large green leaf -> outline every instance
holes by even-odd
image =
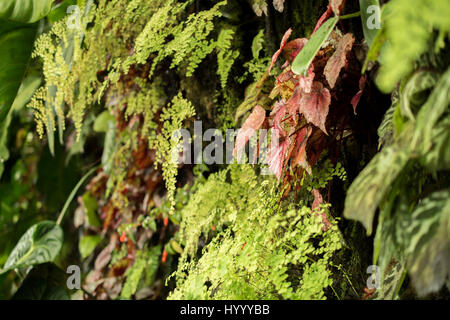
[[[433,144],[432,138],[433,136],[432,132],[442,115],[449,110],[450,100],[450,67],[440,78],[437,83],[425,104],[421,108],[417,116],[416,126],[414,134],[413,145],[415,148],[419,148],[424,155],[430,150]]]
[[[359,0],[361,13],[361,17],[364,35],[366,41],[370,48],[372,44],[379,31],[379,29],[373,28],[369,28],[368,24],[368,20],[370,19],[372,15],[376,14],[377,12],[372,12],[367,9],[371,9],[372,6],[374,6],[378,9],[378,13],[381,13],[380,4],[379,5],[379,0]],[[381,19],[380,15],[377,19]]]
[[[0,178],[2,174],[4,166],[3,164],[9,157],[9,152],[7,143],[8,141],[8,131],[12,118],[14,112],[22,108],[29,100],[35,91],[39,86],[41,82],[41,77],[34,75],[28,77],[24,80],[14,101],[14,102],[5,119],[0,126]]]
[[[431,149],[423,155],[423,165],[435,172],[439,170],[450,170],[450,114],[446,118],[441,121],[433,128],[431,141],[433,141],[433,145]]]
[[[66,16],[67,16],[67,10],[69,6],[77,4],[77,0],[64,0],[64,1],[54,6],[54,7],[48,15],[48,20],[52,23],[54,23],[60,20]]]
[[[88,192],[86,192],[82,197],[82,201],[85,208],[86,215],[89,225],[95,227],[101,227],[101,223],[97,215],[98,205],[97,200]]]
[[[431,195],[421,201],[412,214],[411,222],[406,230],[407,235],[410,240],[404,252],[408,257],[408,268],[412,278],[416,290],[420,296],[437,291],[444,285],[450,272],[450,188],[432,193]]]
[[[414,68],[415,61],[424,53],[430,50],[434,45],[433,40],[434,34],[433,30],[437,30],[442,34],[450,33],[450,1],[446,0],[392,0],[383,6],[388,7],[390,12],[388,17],[385,18],[384,13],[382,18],[386,35],[386,39],[389,44],[383,51],[381,64],[376,81],[379,88],[385,92],[390,92],[394,90],[399,80],[408,75]]]
[[[30,57],[37,29],[37,25],[28,25],[12,22],[4,22],[0,21],[0,107],[0,124],[5,119],[12,105],[23,79]]]
[[[386,147],[372,159],[370,163],[364,168],[349,188],[345,202],[344,217],[360,221],[366,229],[369,236],[372,232],[372,224],[376,210],[380,202],[389,191],[395,179],[408,162],[410,155],[406,148],[398,143],[393,145]]]
[[[54,0],[0,0],[0,18],[19,22],[28,23],[32,23],[38,21],[49,13],[52,4]]]
[[[70,298],[68,293],[66,284],[67,274],[52,263],[46,263],[33,268],[26,277],[18,290],[13,296],[13,300],[69,300]]]
[[[398,291],[404,278],[405,270],[404,265],[398,262],[392,265],[386,274],[381,280],[380,287],[376,291],[374,297],[375,300],[391,300],[398,299]]]
[[[7,129],[11,120],[11,111],[14,100],[22,82],[27,66],[29,62],[34,40],[37,30],[37,25],[29,25],[13,22],[0,21],[0,113],[0,177],[3,172],[4,167],[3,163],[9,158],[9,152],[6,145],[7,141]]]
[[[63,241],[63,232],[60,226],[52,221],[44,221],[32,226],[21,238],[9,256],[0,274],[16,268],[22,268],[53,261],[61,249]]]
[[[83,259],[89,256],[94,250],[101,241],[102,240],[100,235],[85,235],[87,236],[82,236],[82,237],[79,242],[79,251],[81,255],[82,259]]]
[[[413,121],[415,120],[415,115],[420,108],[426,101],[429,94],[429,90],[433,89],[434,86],[439,78],[439,73],[431,71],[425,70],[419,70],[414,73],[405,85],[401,93],[402,97],[401,98],[400,109],[403,116],[408,118]]]
[[[293,62],[292,67],[292,71],[298,75],[307,73],[309,67],[317,53],[321,47],[328,38],[338,21],[338,17],[334,17],[329,19],[315,32],[311,38],[296,57]]]

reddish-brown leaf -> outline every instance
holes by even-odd
[[[299,77],[299,86],[303,93],[310,93],[312,88],[312,86],[315,76],[314,70],[314,66],[311,64],[310,68],[308,70],[308,74],[307,76],[303,76],[303,75]]]
[[[251,114],[246,120],[239,131],[236,140],[235,147],[233,153],[236,157],[237,151],[245,147],[245,145],[251,137],[262,125],[265,119],[265,110],[261,106],[257,105],[254,108]]]
[[[297,82],[298,82],[298,79],[296,79],[295,75],[290,68],[285,68],[277,77],[275,81],[275,85],[273,90],[272,91],[269,96],[272,100],[273,99],[278,95],[280,94],[283,98],[289,98],[292,94]]]
[[[359,87],[360,89],[356,95],[352,98],[351,102],[352,106],[353,106],[354,114],[356,114],[356,108],[358,105],[363,92],[365,88],[367,78],[365,74],[364,76],[361,77],[359,81]]]
[[[287,110],[287,106],[285,102],[285,100],[281,100],[277,102],[276,103],[270,115],[274,117],[273,128],[276,130],[278,130],[278,134],[283,137],[287,135],[284,129],[282,128],[281,123]]]
[[[282,52],[285,45],[292,32],[292,30],[290,27],[285,33],[281,41],[279,50],[276,51],[272,58],[272,60],[268,70],[269,75],[270,73],[270,72],[273,67],[279,56]]]
[[[289,42],[284,46],[283,50],[283,54],[286,59],[288,63],[292,63],[292,62],[298,54],[301,51],[308,41],[308,39],[306,38],[298,38]]]
[[[323,199],[318,189],[313,189],[314,200],[312,205],[312,209],[314,210],[319,209],[321,204],[323,204]]]
[[[303,92],[299,86],[297,86],[294,91],[290,99],[286,102],[287,107],[287,111],[290,115],[295,123],[297,123],[297,119],[299,110],[300,103],[303,93]]]
[[[313,31],[312,35],[317,31],[328,18],[332,15],[333,11],[333,10],[330,4],[329,4],[326,11],[324,13],[319,19]]]
[[[331,97],[330,93],[328,89],[323,87],[322,83],[318,82],[314,82],[312,86],[311,92],[302,96],[300,103],[300,107],[299,111],[303,114],[308,122],[313,124],[319,128],[325,133],[327,133],[325,126],[326,119],[329,111],[329,106],[331,102]]]
[[[272,132],[272,136],[271,143],[269,147],[267,158],[270,171],[274,173],[279,181],[280,180],[282,171],[285,161],[288,148],[291,143],[291,139],[288,137],[284,138],[280,137],[279,131],[273,128]]]
[[[308,126],[301,129],[297,134],[295,140],[296,145],[295,150],[295,155],[293,158],[292,163],[292,167],[299,165],[303,168],[310,174],[311,174],[311,167],[308,162],[307,159],[306,147],[307,145],[308,139],[312,132],[312,128]]]
[[[320,210],[320,205],[324,202],[319,190],[315,189],[313,189],[314,201],[312,205],[312,207],[313,211],[317,211]],[[324,231],[328,230],[331,226],[331,224],[328,220],[327,216],[325,212],[324,212],[320,215],[322,216],[322,220],[324,224],[323,229]]]
[[[341,70],[345,65],[347,61],[346,57],[348,52],[351,50],[354,42],[354,38],[352,34],[347,33],[340,39],[338,44],[336,50],[328,61],[325,67],[324,72],[326,78],[331,88],[334,88],[338,77]]]

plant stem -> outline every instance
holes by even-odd
[[[69,206],[76,194],[79,189],[88,177],[93,173],[99,168],[99,166],[95,166],[95,167],[88,171],[80,180],[74,188],[67,199],[59,216],[56,223],[60,225],[63,218]]]
[[[360,11],[354,13],[341,16],[340,15],[340,20],[342,20],[358,17],[361,15]]]

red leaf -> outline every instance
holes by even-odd
[[[330,0],[330,4],[334,13],[338,16],[340,15],[341,11],[343,8],[345,4],[345,0]]]
[[[261,127],[265,119],[265,111],[262,107],[257,105],[253,110],[249,117],[246,120],[239,131],[236,140],[235,149],[234,147],[233,155],[236,156],[237,152],[241,149],[245,147],[245,145],[255,132],[257,130]]]
[[[280,46],[279,50],[276,51],[272,58],[272,59],[268,72],[270,75],[270,72],[273,67],[279,56],[282,52],[285,45],[292,32],[292,30],[290,27],[285,33],[280,44]]]
[[[293,63],[292,62],[298,54],[301,51],[308,41],[308,39],[306,38],[298,38],[289,42],[285,45],[283,49],[283,53],[284,57],[288,60],[289,63]]]
[[[320,17],[316,25],[312,34],[313,35],[327,19],[332,15],[333,11],[331,5],[329,4],[327,9],[324,14]]]
[[[276,176],[278,180],[280,180],[282,171],[284,164],[289,144],[290,146],[290,138],[288,137],[284,138],[280,138],[280,132],[276,129],[272,129],[272,137],[270,146],[268,152],[268,157],[267,157],[269,168]]]
[[[278,75],[275,81],[275,85],[274,88],[270,94],[271,99],[275,98],[279,93],[284,98],[290,97],[298,81],[295,77],[296,76],[292,71],[290,68],[286,68]]]
[[[329,106],[331,102],[331,96],[329,90],[323,87],[322,83],[318,82],[313,82],[311,93],[303,95],[300,104],[300,111],[305,117],[308,122],[313,124],[319,128],[325,133],[327,134],[325,126],[326,118],[328,114],[329,110]]]
[[[308,74],[307,76],[303,76],[303,75],[299,77],[299,86],[304,93],[310,93],[312,88],[313,81],[315,77],[314,68],[315,67],[311,64],[310,68],[308,70]]]
[[[279,132],[277,133],[283,137],[287,136],[286,135],[286,131],[282,128],[281,123],[285,114],[287,110],[287,105],[286,105],[284,100],[279,100],[281,101],[276,102],[270,115],[275,117],[274,118],[273,128]]]
[[[314,210],[319,209],[321,204],[323,204],[323,199],[318,189],[313,189],[314,200],[312,205],[312,209]]]
[[[311,167],[308,162],[307,160],[307,156],[306,149],[308,139],[312,132],[312,128],[310,127],[304,127],[297,133],[296,140],[296,147],[295,151],[296,153],[294,158],[293,159],[292,163],[292,167],[299,165],[303,168],[310,174],[311,174]]]
[[[364,76],[361,77],[359,81],[359,87],[360,89],[356,95],[352,98],[351,103],[353,107],[354,113],[355,115],[356,113],[356,108],[359,103],[361,97],[365,87],[367,78],[365,74]]]
[[[307,154],[308,163],[313,167],[316,164],[320,157],[322,153],[328,144],[327,141],[328,140],[322,130],[317,128],[313,128],[313,131],[309,139]]]
[[[354,41],[352,34],[348,33],[343,36],[340,40],[334,53],[328,61],[324,69],[324,73],[329,84],[331,88],[334,88],[336,82],[338,77],[341,70],[345,65],[347,61],[346,56],[347,54],[352,48]]]
[[[290,99],[286,102],[288,112],[291,116],[295,124],[296,122],[297,124],[297,115],[299,111],[300,102],[302,97],[303,93],[300,87],[298,87],[300,86],[296,87]]]

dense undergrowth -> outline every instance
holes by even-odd
[[[281,1],[69,0],[55,2],[48,0],[20,15],[6,5],[0,8],[0,20],[0,42],[17,37],[10,50],[20,46],[22,69],[16,67],[17,79],[5,80],[17,86],[1,87],[0,134],[0,230],[5,238],[0,243],[0,298],[37,299],[355,299],[448,298],[450,259],[450,146],[449,3],[444,0]],[[203,129],[216,128],[217,135],[228,136],[227,129],[242,128],[231,145],[232,154],[218,153],[217,141],[200,142],[204,150],[215,150],[214,157],[224,161],[191,164],[180,164],[170,160],[179,153],[181,138],[172,134],[182,127],[194,132],[196,121],[201,121]],[[81,267],[81,289],[67,290],[64,273],[71,264]],[[246,134],[264,128],[281,143],[256,141]],[[366,14],[372,4],[372,20],[380,26],[370,29]],[[367,273],[368,266],[375,265],[380,274]],[[267,150],[265,164],[254,160],[263,159],[263,149]],[[239,156],[250,149],[249,157]]]

